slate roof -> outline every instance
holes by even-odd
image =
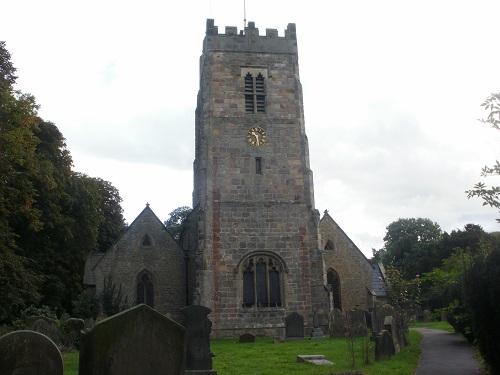
[[[374,267],[374,271],[372,275],[372,286],[373,290],[379,298],[380,297],[386,297],[387,295],[386,279],[385,274],[385,269],[382,263],[379,263]]]

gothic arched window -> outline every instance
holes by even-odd
[[[330,285],[332,293],[333,301],[334,306],[332,307],[342,310],[341,295],[341,289],[340,278],[337,272],[331,268],[330,268],[327,273],[327,283]]]
[[[145,272],[139,280],[137,284],[137,304],[143,303],[153,308],[154,308],[154,289],[153,284],[151,279],[146,272]]]
[[[326,250],[332,250],[334,249],[333,245],[331,241],[327,241],[327,242],[324,248]]]
[[[242,266],[243,290],[243,301],[242,305],[247,308],[254,307],[282,307],[282,294],[281,290],[282,282],[282,271],[278,261],[269,255],[255,255],[248,258],[244,261]]]
[[[141,241],[142,246],[150,246],[152,245],[152,241],[150,236],[149,235],[145,235],[142,239],[142,243]]]

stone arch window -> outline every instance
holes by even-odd
[[[272,256],[262,254],[258,254],[247,257],[241,264],[242,276],[242,298],[243,296],[242,306],[246,308],[259,307],[281,307],[283,304],[282,296],[283,274],[283,270],[280,261]]]
[[[333,243],[329,240],[328,240],[324,248],[324,250],[333,250],[334,248]]]
[[[154,308],[154,287],[151,275],[148,272],[144,271],[138,278],[136,293],[136,303],[141,304],[143,303],[153,308]]]
[[[245,112],[254,114],[257,113],[265,113],[266,88],[265,84],[265,80],[268,76],[267,69],[247,68],[241,68],[241,74],[244,78]]]
[[[333,268],[329,268],[327,272],[327,284],[329,284],[331,288],[333,300],[333,308],[337,308],[341,310],[342,310],[341,289],[341,287],[340,278],[338,274]]]
[[[151,238],[148,234],[144,235],[141,241],[141,245],[147,247],[152,246],[153,243]]]

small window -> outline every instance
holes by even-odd
[[[327,250],[332,250],[334,249],[333,245],[331,241],[328,241],[326,244],[324,249]]]
[[[149,235],[145,235],[142,240],[142,246],[150,246],[152,245],[152,241]]]
[[[256,174],[262,174],[262,158],[260,157],[256,157],[255,160]]]
[[[248,72],[245,76],[245,113],[265,113],[265,87],[264,76],[260,73],[255,76]]]

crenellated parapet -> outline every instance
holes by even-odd
[[[206,35],[203,46],[204,51],[213,50],[219,50],[239,52],[278,53],[297,54],[297,49],[296,26],[294,23],[289,23],[285,31],[285,37],[279,37],[277,29],[266,29],[266,35],[259,35],[259,29],[255,27],[255,22],[249,22],[248,26],[238,32],[237,27],[231,26],[226,26],[224,34],[219,34],[217,25],[216,27],[213,19],[207,19],[206,30]]]

